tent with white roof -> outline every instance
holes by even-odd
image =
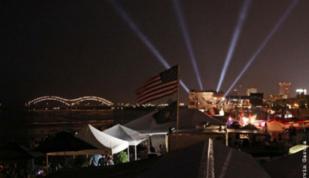
[[[128,142],[130,146],[134,146],[135,150],[135,161],[137,158],[137,153],[136,146],[147,139],[147,136],[139,132],[124,126],[119,124],[117,124],[112,127],[105,130],[103,132],[107,134],[122,140],[124,140]]]
[[[136,146],[145,140],[146,140],[147,136],[144,135],[139,132],[124,126],[119,124],[117,124],[112,127],[105,130],[103,132],[114,137],[124,140],[128,142],[130,146]]]
[[[115,137],[101,131],[93,127],[92,125],[88,124],[88,126],[80,130],[80,131],[77,135],[77,137],[94,146],[100,149],[105,149],[111,154],[116,154],[128,148],[129,146],[129,142]]]

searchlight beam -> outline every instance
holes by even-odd
[[[250,59],[246,64],[242,70],[236,78],[230,87],[229,87],[224,96],[227,96],[235,86],[237,83],[248,69],[252,64],[255,60],[257,56],[258,56],[268,43],[272,37],[279,29],[283,23],[285,21],[292,11],[296,6],[298,4],[299,0],[293,0],[289,6],[285,11],[278,21],[275,25],[270,32],[263,41],[259,47],[255,52]]]
[[[138,37],[143,43],[150,51],[155,57],[155,59],[167,69],[171,67],[170,65],[160,53],[147,36],[143,33],[129,16],[119,3],[115,0],[110,0],[110,1],[118,15],[126,22],[129,27]],[[189,93],[189,90],[185,83],[181,80],[180,79],[180,83],[183,88],[186,92],[187,93]]]
[[[189,33],[188,32],[187,26],[185,21],[184,18],[179,1],[177,0],[172,0],[174,9],[178,23],[179,27],[180,27],[182,35],[184,39],[186,48],[189,55],[189,58],[191,63],[193,67],[194,73],[198,83],[199,88],[200,88],[202,91],[204,87],[203,86],[199,69],[196,61],[197,61],[194,53],[193,50]]]
[[[241,33],[242,29],[243,26],[247,16],[248,10],[250,7],[252,0],[245,0],[241,9],[236,26],[235,27],[234,31],[230,44],[225,60],[220,76],[219,81],[217,86],[216,91],[219,92],[221,88],[223,82],[227,71],[231,61],[233,57],[234,52],[237,45],[238,40]]]

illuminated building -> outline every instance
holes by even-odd
[[[193,90],[189,92],[189,102],[188,107],[192,109],[192,108],[201,110],[202,111],[209,111],[215,109],[219,111],[222,107],[219,106],[224,103],[220,102],[224,100],[223,94],[215,92],[216,91],[199,91]]]
[[[300,88],[296,89],[297,96],[298,95],[307,95],[307,89],[301,88]]]
[[[224,106],[226,111],[228,112],[236,108],[240,108],[243,109],[247,108],[251,108],[250,96],[241,96],[229,95],[231,96],[227,96],[225,104],[225,106]]]
[[[248,88],[247,91],[247,96],[250,96],[250,94],[253,94],[258,92],[257,88]]]
[[[279,89],[279,95],[283,97],[282,98],[286,99],[288,98],[290,94],[291,82],[280,82],[278,83]]]

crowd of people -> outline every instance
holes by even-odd
[[[111,166],[115,164],[113,158],[113,156],[109,155],[108,155],[95,154],[91,156],[89,161],[89,165],[94,167],[103,166]]]

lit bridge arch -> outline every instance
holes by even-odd
[[[34,105],[41,102],[48,101],[57,101],[66,105],[66,106],[70,106],[70,104],[69,100],[58,96],[42,96],[40,97],[39,97],[29,101],[29,102],[26,103],[26,106],[29,106]]]
[[[110,106],[114,104],[110,101],[101,97],[95,96],[82,96],[84,97],[80,97],[75,99],[71,99],[70,101],[72,106],[80,103],[84,101],[96,101],[102,104]]]
[[[64,104],[67,106],[73,106],[78,104],[84,101],[95,101],[108,106],[112,106],[113,104],[112,102],[108,100],[101,97],[95,96],[85,96],[73,99],[67,99],[62,97],[56,96],[42,96],[37,98],[36,98],[27,102],[26,105],[27,106],[35,105],[35,104],[46,101],[56,101]]]

